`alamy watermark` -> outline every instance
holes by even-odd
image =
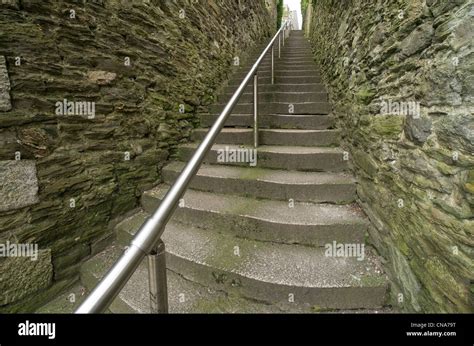
[[[23,323],[18,323],[18,336],[45,336],[51,340],[55,339],[56,335],[56,323],[45,323],[31,322],[27,320]]]
[[[9,242],[11,241],[6,241],[6,243],[0,243],[0,257],[30,257],[31,261],[36,261],[38,258],[38,244],[14,243]]]
[[[365,257],[365,244],[355,243],[337,243],[335,240],[331,243],[325,244],[325,256],[328,257],[344,257],[342,258],[356,257],[358,261],[363,261]]]
[[[231,148],[227,146],[223,149],[218,149],[217,154],[217,163],[247,163],[254,168],[257,164],[257,150],[249,148]]]
[[[410,116],[415,119],[420,118],[420,102],[414,101],[396,101],[381,99],[381,106],[380,113],[383,115],[393,115]]]
[[[55,103],[56,111],[55,111],[56,115],[66,115],[85,116],[89,119],[95,119],[95,102],[83,101],[73,102],[75,101],[69,101],[65,98],[63,101],[59,101]]]

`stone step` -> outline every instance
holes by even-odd
[[[308,115],[282,114],[266,115],[264,114],[259,116],[259,128],[304,129],[327,129],[331,127],[333,123],[333,119],[327,115]],[[224,125],[228,126],[249,127],[253,127],[253,114],[231,114]],[[201,127],[209,127],[213,125],[217,118],[218,114],[200,114],[201,122]]]
[[[326,92],[269,92],[259,91],[258,96],[259,102],[279,102],[292,103],[315,102],[328,102],[328,96]],[[249,103],[253,102],[253,92],[245,92],[239,97],[239,102]],[[222,95],[218,97],[219,102],[224,103],[228,102],[233,95],[233,93],[228,93]]]
[[[275,305],[270,305],[251,301],[242,297],[211,289],[189,280],[169,269],[167,273],[168,295],[169,313],[173,314],[190,313],[266,313],[299,312],[295,309],[286,311]],[[111,305],[108,312],[123,314],[142,313],[150,313],[150,304],[147,263],[143,261]],[[98,284],[108,270],[120,256],[123,251],[123,246],[114,244],[85,263],[81,270],[81,280],[86,289],[90,291]]]
[[[286,46],[284,50],[281,53],[282,56],[287,56],[302,55],[311,56],[312,51],[310,47],[296,48]]]
[[[278,52],[275,52],[274,59],[275,63],[287,63],[296,62],[311,63],[315,63],[313,54],[310,51],[305,53],[289,53],[281,52],[278,58]],[[242,67],[246,67],[250,68],[255,63],[259,56],[254,56],[256,57],[251,57],[247,60],[246,60],[245,64],[242,64]],[[271,54],[267,54],[262,61],[262,65],[264,63],[269,64],[271,61]]]
[[[261,141],[262,145],[305,146],[321,147],[322,146],[334,146],[339,145],[340,135],[340,131],[336,130],[317,130],[283,129],[263,129],[259,131],[259,138]]]
[[[278,67],[279,66],[285,66],[289,67],[294,68],[301,66],[309,66],[318,70],[319,66],[315,63],[314,59],[310,57],[306,58],[289,58],[285,59],[284,57],[281,58],[275,57],[274,62],[274,66]],[[271,67],[271,56],[264,58],[259,67]],[[255,62],[253,61],[247,65],[243,65],[239,68],[245,69],[248,71],[253,64]]]
[[[347,204],[355,201],[356,193],[355,181],[350,175],[343,173],[304,172],[292,171],[283,171],[251,167],[232,167],[220,165],[208,165],[204,164],[192,181],[190,187],[196,190],[224,194],[238,195],[257,198],[290,201],[291,200],[302,202]],[[165,183],[172,184],[186,165],[182,162],[172,162],[163,169],[162,176]]]
[[[299,42],[301,43],[295,42],[287,42],[289,43],[285,44],[284,51],[286,53],[305,52],[311,52],[312,47],[311,46],[309,43],[305,42]]]
[[[290,69],[288,70],[275,70],[274,73],[275,78],[294,77],[317,77],[321,78],[320,72],[314,69],[300,70],[294,70]],[[237,79],[237,81],[242,81],[246,77],[248,72],[238,72],[232,75],[231,81]],[[271,71],[269,67],[268,69],[264,70],[260,70],[258,73],[260,77],[271,77]]]
[[[257,166],[263,168],[267,168],[288,170],[313,171],[340,172],[346,170],[348,166],[348,162],[343,159],[344,155],[342,150],[338,148],[312,147],[291,146],[260,146],[256,152]],[[225,159],[224,155],[233,151],[242,153],[248,156],[251,147],[246,147],[234,145],[215,144],[204,160],[204,163],[215,164],[223,164],[245,166],[250,166],[249,162],[218,162]],[[187,162],[191,158],[197,147],[198,143],[189,143],[178,146],[178,156],[181,161]]]
[[[342,205],[295,202],[291,208],[289,201],[266,200],[207,192],[188,189],[184,195],[181,206],[175,210],[173,219],[182,223],[198,227],[207,228],[244,238],[256,240],[287,244],[299,244],[319,247],[335,241],[339,243],[363,243],[368,224],[363,212],[354,204]],[[162,184],[151,190],[147,191],[142,195],[141,204],[144,211],[150,214],[154,212],[169,189],[169,185]]]
[[[312,54],[282,54],[280,58],[278,60],[282,63],[290,64],[293,62],[297,63],[301,61],[305,62],[306,63],[313,63],[314,59]]]
[[[277,49],[274,54],[274,59],[275,63],[282,62],[288,62],[292,60],[303,60],[304,62],[308,62],[315,63],[314,57],[311,51],[294,53],[290,53],[282,51],[279,58]],[[249,67],[253,65],[261,55],[256,55],[254,56],[250,56],[246,61],[240,65]],[[271,63],[271,54],[267,54],[262,60],[262,63]]]
[[[278,102],[259,102],[258,109],[260,114],[289,114],[287,113],[296,114],[328,114],[331,110],[330,104],[327,102],[302,102],[298,103]],[[253,103],[238,102],[233,109],[232,114],[248,114],[252,113],[254,107]],[[212,113],[220,113],[226,106],[226,104],[216,104],[209,106],[209,111]]]
[[[387,279],[371,249],[365,248],[365,258],[360,261],[353,257],[325,257],[325,248],[315,248],[297,245],[290,245],[256,241],[232,236],[228,234],[174,222],[169,222],[162,237],[166,247],[168,268],[191,282],[195,282],[212,289],[272,305],[281,306],[285,309],[302,312],[322,309],[343,309],[376,308],[383,306],[385,302],[387,289]]]
[[[286,49],[281,52],[281,57],[288,57],[303,56],[314,59],[314,57],[311,49],[299,49],[299,50],[288,48],[290,49]]]
[[[316,63],[314,59],[311,55],[308,55],[304,57],[286,57],[286,59],[284,54],[281,54],[280,58],[279,59],[278,54],[279,53],[275,54],[275,64],[281,63],[284,64],[289,64],[292,62],[300,62],[304,64],[316,64]],[[271,61],[271,55],[267,55],[262,61],[262,65],[266,64],[270,65]],[[257,59],[251,61],[253,66],[253,64]]]
[[[307,84],[259,84],[259,93],[263,93],[278,92],[282,93],[305,92],[323,93],[327,93],[324,85],[320,83],[309,83]],[[237,86],[228,86],[223,89],[223,94],[233,94],[237,90]],[[244,89],[244,93],[253,93],[253,85],[250,84]]]
[[[289,53],[300,51],[311,51],[311,46],[309,42],[308,41],[302,42],[292,42],[291,40],[286,42],[284,48],[285,52],[291,52]]]
[[[340,138],[340,131],[336,130],[317,130],[283,129],[259,129],[259,142],[261,145],[306,146],[338,146]],[[249,128],[224,128],[217,137],[216,144],[253,145],[253,129]],[[208,128],[200,128],[195,129],[192,137],[194,141],[201,142],[209,130]]]
[[[319,72],[319,68],[317,66],[314,62],[300,62],[292,64],[291,62],[287,62],[283,60],[275,60],[274,66],[275,72],[282,70],[289,70],[293,71],[304,70],[314,70]],[[271,62],[270,61],[266,62],[263,62],[259,67],[258,71],[264,70],[269,71],[271,70]],[[247,68],[245,69],[243,68],[241,69],[248,72],[251,69]]]
[[[275,84],[299,84],[318,83],[322,83],[322,80],[320,76],[279,76],[275,75]],[[271,84],[271,76],[259,76],[259,84]],[[243,80],[243,78],[237,79],[239,78],[232,78],[227,85],[232,86],[239,86]],[[249,82],[252,83],[252,81]]]

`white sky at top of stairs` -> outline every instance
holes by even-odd
[[[295,10],[297,11],[298,18],[298,22],[300,27],[297,29],[299,30],[301,29],[302,21],[303,21],[302,17],[301,8],[301,0],[284,0],[284,5],[287,5],[292,11]]]

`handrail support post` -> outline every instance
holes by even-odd
[[[280,60],[281,56],[281,34],[279,35],[278,50],[278,57]]]
[[[254,73],[253,88],[253,102],[254,110],[253,108],[254,122],[254,148],[257,148],[259,144],[258,131],[258,73]]]
[[[271,84],[274,84],[275,80],[274,62],[274,45],[272,45],[271,54]]]
[[[167,283],[166,262],[165,243],[160,239],[152,251],[148,256],[149,291],[150,295],[150,309],[151,313],[168,313],[168,302]]]

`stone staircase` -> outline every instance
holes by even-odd
[[[163,236],[167,249],[170,312],[300,312],[370,310],[382,308],[386,298],[388,282],[375,253],[366,245],[363,261],[353,257],[326,257],[325,244],[363,244],[369,222],[356,203],[356,182],[349,172],[347,158],[339,147],[339,131],[332,128],[327,94],[313,60],[310,48],[301,31],[292,31],[279,60],[276,56],[275,85],[271,84],[269,55],[259,69],[260,95],[260,144],[256,168],[242,163],[218,163],[218,150],[252,148],[252,85],[248,86],[214,146],[176,211]],[[82,283],[91,290],[117,258],[149,214],[155,209],[190,157],[250,67],[246,66],[236,73],[215,105],[201,117],[203,128],[195,130],[193,143],[182,145],[179,150],[179,160],[166,166],[163,171],[163,184],[142,194],[142,210],[116,225],[117,239],[113,245],[87,262],[81,272]],[[147,268],[144,261],[110,308],[110,312],[149,312]],[[256,61],[257,53],[249,60]]]

